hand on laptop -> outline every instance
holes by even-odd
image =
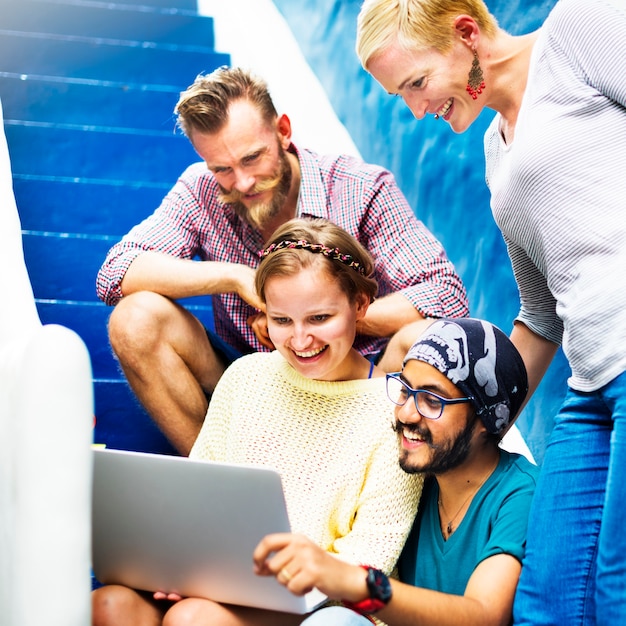
[[[174,602],[177,602],[183,599],[179,594],[173,593],[168,593],[160,591],[156,591],[158,592],[154,592],[153,596],[155,600],[166,600]]]
[[[360,566],[352,565],[341,560],[319,547],[305,536],[291,533],[278,533],[268,535],[262,539],[254,551],[253,557],[256,575],[267,576],[272,575],[283,585],[296,595],[305,595],[315,587],[330,598],[357,602],[369,596],[364,571]]]

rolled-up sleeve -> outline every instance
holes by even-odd
[[[153,214],[134,227],[116,244],[109,251],[97,275],[96,282],[96,291],[99,298],[109,305],[115,305],[123,296],[121,284],[128,269],[137,256],[146,251],[156,251],[189,260],[201,252],[200,237],[198,230],[199,217],[202,210],[198,195],[199,191],[197,183],[198,178],[189,174],[198,166],[191,166],[180,178]]]

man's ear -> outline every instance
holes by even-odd
[[[277,120],[277,130],[278,134],[282,147],[286,150],[291,143],[292,132],[291,123],[289,117],[285,114],[281,114]]]

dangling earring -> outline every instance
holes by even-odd
[[[476,100],[478,95],[482,93],[482,91],[485,87],[484,79],[482,69],[480,66],[476,49],[473,49],[474,56],[471,69],[468,78],[468,83],[466,87],[467,92],[471,95],[472,99]]]

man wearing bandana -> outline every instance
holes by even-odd
[[[520,411],[528,391],[527,374],[521,357],[507,336],[489,322],[469,318],[439,320],[431,324],[408,351],[401,372],[386,375],[389,399],[396,404],[394,430],[398,433],[400,465],[408,473],[425,473],[427,478],[414,525],[399,562],[399,580],[390,580],[373,567],[349,565],[319,550],[304,537],[286,534],[271,535],[263,539],[254,554],[258,574],[273,575],[296,595],[315,587],[344,604],[321,609],[302,622],[306,626],[356,626],[372,622],[372,614],[390,626],[412,623],[428,626],[506,624],[511,622],[513,601],[524,555],[528,513],[539,470],[524,457],[499,448],[500,439]]]

